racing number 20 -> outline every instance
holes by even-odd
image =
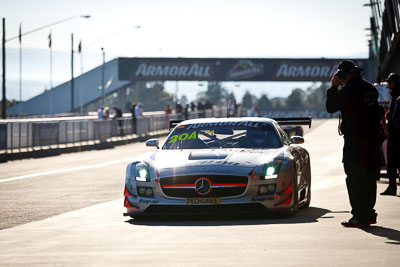
[[[188,140],[192,139],[196,139],[197,137],[195,130],[194,133],[193,131],[190,135],[187,133],[183,133],[179,135],[174,135],[170,137],[170,141],[167,143],[173,143],[179,140],[180,141]]]

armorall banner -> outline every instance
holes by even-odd
[[[327,59],[323,58],[315,59],[288,59],[232,58],[119,58],[119,80],[126,80],[138,81],[175,80],[198,81],[329,81],[337,68],[338,63],[345,59]],[[368,59],[351,59],[358,66],[364,69],[364,76],[368,77]]]

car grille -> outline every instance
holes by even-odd
[[[215,197],[228,197],[241,195],[245,192],[248,182],[248,176],[213,175],[192,175],[190,176],[164,177],[160,179],[160,184],[164,194],[170,197],[188,198]],[[205,188],[201,188],[202,184],[202,182]],[[206,189],[208,185],[209,190]]]

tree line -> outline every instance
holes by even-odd
[[[305,90],[298,88],[293,89],[289,96],[285,97],[274,97],[270,98],[267,93],[263,94],[259,97],[252,94],[250,89],[246,91],[241,100],[236,99],[234,92],[230,92],[219,82],[208,82],[206,90],[198,93],[195,101],[192,101],[197,105],[207,103],[211,103],[215,106],[225,106],[228,102],[233,103],[247,109],[255,108],[259,111],[282,110],[289,110],[312,109],[316,110],[325,108],[325,97],[326,91],[329,87],[329,83],[315,83]],[[174,109],[176,104],[174,97],[165,90],[163,82],[155,82],[153,83],[137,83],[134,90],[131,92],[128,105],[133,101],[142,103],[146,111],[164,110],[168,104]],[[179,101],[188,99],[184,94]],[[189,103],[180,103],[183,104],[191,104]]]
[[[259,98],[252,94],[250,90],[247,90],[240,103],[237,101],[233,92],[229,93],[219,82],[210,82],[206,91],[198,94],[198,99],[201,101],[210,101],[215,105],[220,105],[225,103],[228,101],[234,102],[241,105],[241,107],[249,109],[254,108],[258,109],[259,111],[280,110],[284,110],[288,109],[292,110],[303,109],[325,109],[325,99],[326,91],[329,87],[329,83],[315,83],[305,90],[298,88],[293,89],[288,97],[277,97],[269,98],[267,94],[262,94]]]

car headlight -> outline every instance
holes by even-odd
[[[150,182],[150,176],[149,167],[147,164],[143,163],[138,163],[135,167],[135,180],[137,181],[146,182]]]
[[[282,160],[274,160],[274,161],[267,163],[264,167],[260,176],[261,181],[262,180],[271,179],[277,178],[282,162]]]

